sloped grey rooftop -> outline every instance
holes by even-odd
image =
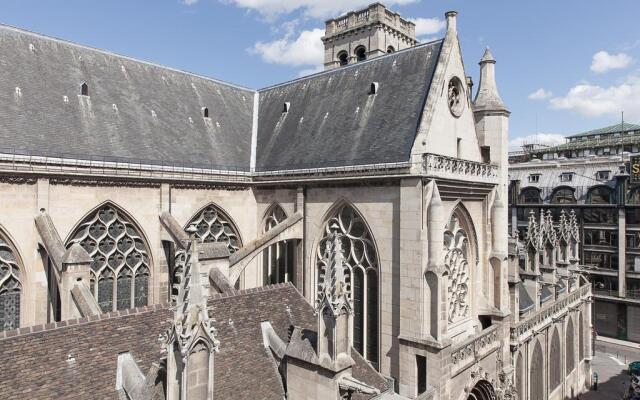
[[[323,167],[404,161],[408,160],[426,98],[443,42],[439,40],[395,53],[261,90],[260,95],[256,170],[269,170]],[[378,82],[377,94],[370,94],[372,82]],[[290,103],[289,112],[283,112],[284,103]]]
[[[97,155],[109,158],[125,157],[158,161],[186,161],[230,167],[239,166],[248,167],[250,161],[253,91],[217,81],[116,55],[6,26],[0,25],[0,136],[3,147],[32,150],[54,154]],[[82,83],[87,83],[89,96],[81,96]],[[209,109],[209,120],[203,117],[203,106]]]
[[[66,158],[181,165],[246,170],[250,169],[254,123],[254,97],[258,94],[257,137],[255,145],[257,171],[355,165],[407,161],[439,56],[442,39],[349,66],[321,73],[257,91],[7,26],[0,24],[0,152],[13,152]],[[377,83],[377,94],[371,94],[371,84]],[[289,112],[283,112],[284,103],[290,104]],[[82,85],[87,84],[87,93],[83,96]]]
[[[625,123],[620,123],[601,128],[588,131],[568,136],[566,138],[571,138],[587,136],[600,135],[605,134],[618,133],[632,131],[640,131],[640,125],[631,123],[623,122]]]

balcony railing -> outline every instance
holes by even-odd
[[[520,322],[511,328],[510,334],[510,338],[513,343],[521,342],[536,331],[540,330],[552,322],[552,320],[566,312],[569,308],[574,306],[579,302],[591,295],[591,285],[584,285],[579,289],[552,303],[545,306],[536,312],[527,316],[525,320]]]
[[[493,326],[473,337],[472,337],[457,345],[453,350],[451,354],[451,363],[453,366],[453,373],[465,367],[471,360],[479,360],[499,346],[499,340],[497,326]]]
[[[499,180],[498,169],[497,165],[483,163],[428,153],[423,155],[423,167],[424,171],[427,176],[446,178],[460,180],[467,180],[475,182],[480,182],[496,184]]]

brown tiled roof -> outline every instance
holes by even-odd
[[[10,399],[114,399],[118,397],[115,388],[117,354],[130,351],[145,375],[153,362],[159,360],[161,347],[157,337],[166,326],[165,320],[170,317],[170,312],[162,305],[105,314],[99,316],[30,327],[0,333],[0,397]]]
[[[118,353],[131,352],[143,374],[147,374],[152,363],[160,360],[161,344],[158,337],[167,326],[166,320],[172,317],[166,305],[153,306],[19,329],[0,333],[0,394],[1,398],[58,399],[117,399],[121,394],[115,390],[117,359]],[[263,346],[261,323],[268,320],[279,337],[288,343],[291,326],[312,330],[316,330],[316,319],[312,308],[293,286],[288,283],[213,295],[209,302],[220,345],[214,359],[215,381],[215,398],[252,399],[282,399],[284,395],[282,380],[270,351]],[[385,381],[359,355],[355,354],[354,377],[384,391],[387,387]]]

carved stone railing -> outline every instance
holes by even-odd
[[[552,303],[542,308],[536,312],[526,317],[526,319],[513,326],[510,331],[510,339],[513,346],[521,343],[534,333],[541,330],[553,321],[553,319],[568,311],[578,303],[588,298],[591,294],[591,286],[586,284],[574,292],[568,294]]]
[[[500,346],[497,327],[496,325],[477,335],[470,338],[459,344],[455,345],[451,353],[450,358],[453,369],[453,373],[462,369],[471,361],[482,359],[486,355]]]
[[[423,155],[423,165],[424,173],[428,176],[443,178],[481,182],[496,184],[499,180],[499,174],[498,166],[494,165],[466,160],[434,154],[427,153]]]

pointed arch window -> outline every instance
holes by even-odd
[[[579,317],[579,334],[578,339],[579,339],[578,343],[579,349],[578,347],[579,353],[579,362],[580,362],[585,358],[584,345],[584,321],[582,312],[580,312]]]
[[[23,267],[17,256],[17,252],[7,239],[0,233],[0,331],[7,330],[16,329],[20,327],[20,319],[22,287],[20,278]]]
[[[574,335],[574,330],[573,323],[571,317],[568,317],[568,321],[566,331],[566,376],[573,370],[575,366],[575,362]]]
[[[536,342],[531,358],[530,379],[530,383],[529,385],[531,393],[529,398],[532,400],[542,400],[545,398],[544,377],[544,370],[545,372],[542,348],[539,341]]]
[[[92,292],[97,299],[101,309],[104,312],[147,305],[149,291],[148,282],[150,263],[148,246],[139,230],[128,217],[113,205],[109,203],[100,207],[81,222],[75,230],[67,244],[67,248],[78,242],[89,254],[93,260],[91,266],[92,274],[91,278]],[[138,275],[148,277],[145,279],[137,279]]]
[[[561,368],[561,359],[560,340],[557,328],[554,331],[551,342],[550,353],[550,358],[551,358],[549,367],[550,371],[550,391],[552,391],[560,385],[562,379]]]
[[[294,275],[294,242],[290,241],[283,241],[273,244],[263,251],[263,284],[274,284],[286,282],[295,282]],[[285,211],[277,204],[270,208],[265,223],[264,232],[268,232],[287,218]]]
[[[347,240],[343,241],[345,256],[345,260],[349,266],[349,275],[346,280],[352,285],[351,292],[354,310],[353,327],[353,347],[375,366],[378,366],[378,338],[379,302],[378,281],[379,277],[377,251],[374,244],[373,238],[364,220],[354,208],[346,203],[335,209],[323,227],[322,236],[316,251],[316,271],[320,271],[319,265],[322,261],[327,238],[331,232],[329,226],[338,226],[338,230]]]
[[[522,398],[524,398],[524,365],[522,351],[518,355],[516,365],[516,388],[518,395]]]
[[[462,209],[458,207],[454,211],[449,221],[445,227],[443,244],[444,246],[444,263],[448,279],[448,322],[454,323],[469,316],[470,312],[469,286],[470,282],[470,272],[469,263],[472,259],[473,253],[472,247],[474,247],[469,238],[469,233],[473,233],[471,225]]]
[[[226,243],[231,254],[243,247],[237,229],[227,214],[214,204],[210,204],[204,208],[193,217],[185,227],[185,229],[195,223],[197,229],[196,236],[204,242],[219,242]]]

